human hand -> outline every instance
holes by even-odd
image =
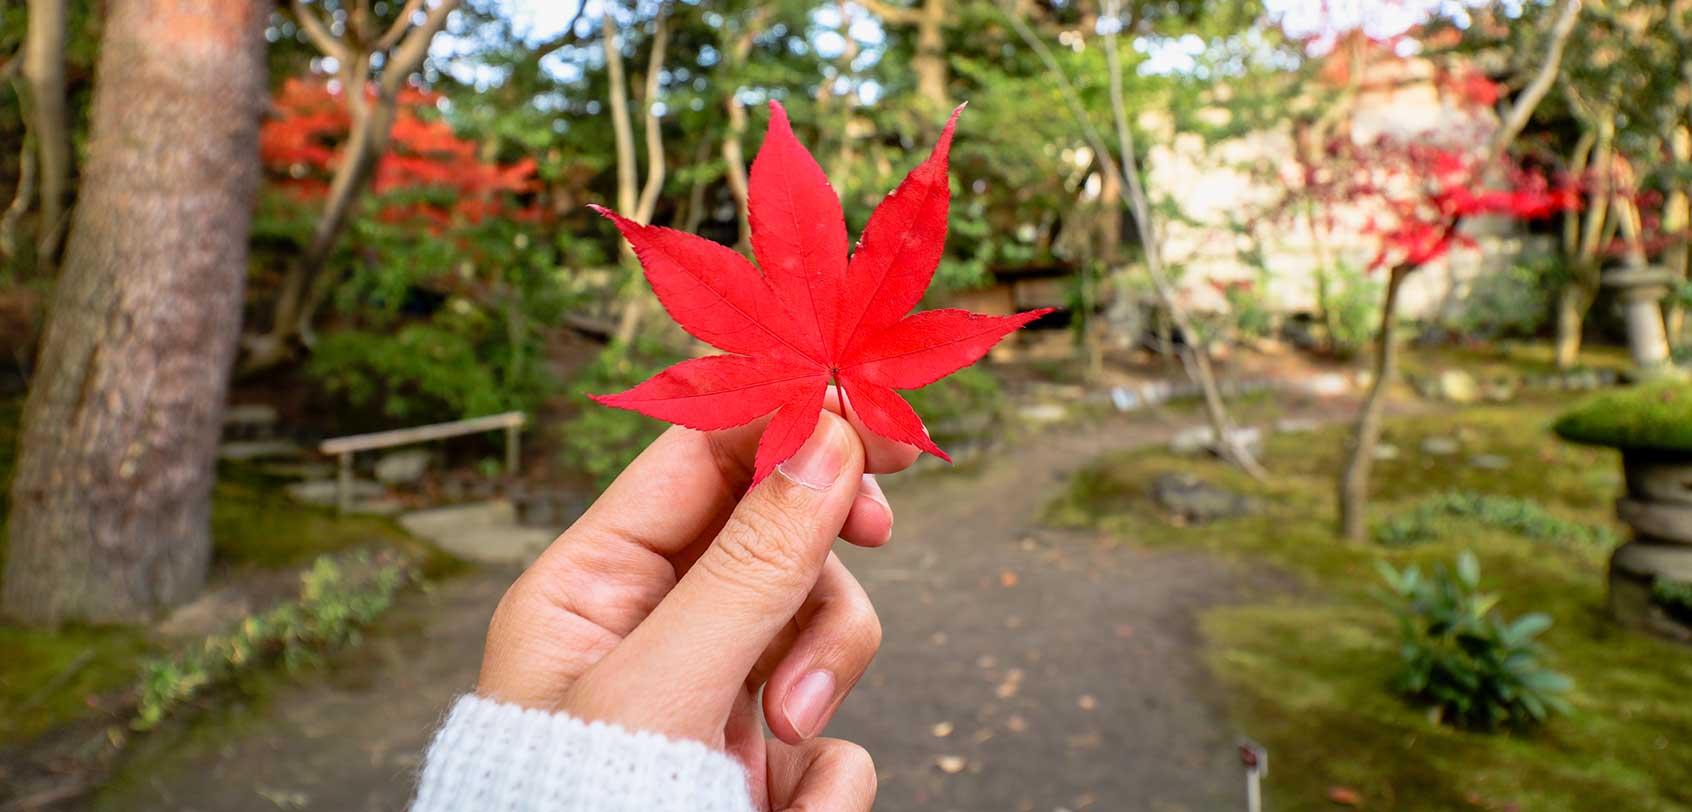
[[[868,666],[880,642],[880,625],[866,593],[830,549],[836,536],[866,548],[889,540],[893,513],[871,475],[901,470],[915,461],[916,449],[853,428],[855,417],[832,392],[814,434],[800,451],[748,494],[755,445],[765,421],[715,434],[672,428],[652,444],[580,519],[522,575],[503,598],[491,624],[477,692],[488,698],[705,743],[734,755],[747,769],[754,803],[776,809],[868,810],[875,794],[875,770],[865,750],[848,742],[815,738]],[[776,738],[766,741],[758,714],[761,688],[763,716]]]

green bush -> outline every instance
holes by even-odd
[[[1357,356],[1368,347],[1378,329],[1384,286],[1382,282],[1356,266],[1341,263],[1331,274],[1324,274],[1319,279],[1318,297],[1330,351],[1339,356],[1348,358]]]
[[[581,410],[559,427],[563,458],[568,465],[589,475],[598,487],[605,488],[654,439],[664,430],[666,424],[634,412],[602,406],[587,399],[590,394],[610,394],[623,391],[643,381],[680,358],[652,344],[639,343],[632,349],[615,345],[602,351],[595,361],[582,369],[568,386],[568,399]]]
[[[997,420],[1004,407],[1005,399],[999,379],[983,369],[972,365],[926,387],[902,393],[937,439],[962,439],[955,435],[944,437],[958,427],[976,418],[989,423]]]
[[[1542,665],[1537,637],[1552,625],[1549,616],[1534,612],[1506,622],[1495,609],[1499,596],[1479,592],[1479,565],[1472,552],[1460,553],[1455,574],[1440,566],[1427,578],[1414,566],[1400,572],[1382,561],[1378,566],[1388,588],[1383,597],[1399,619],[1402,667],[1394,688],[1413,701],[1427,704],[1437,719],[1459,727],[1486,730],[1541,722],[1554,712],[1568,712],[1562,697],[1572,686],[1567,677]]]
[[[1564,519],[1549,512],[1531,499],[1483,494],[1467,491],[1451,491],[1433,495],[1409,510],[1383,522],[1375,528],[1375,539],[1382,545],[1397,547],[1408,546],[1448,537],[1453,529],[1451,520],[1467,520],[1502,529],[1539,541],[1573,541],[1586,544],[1609,545],[1619,542],[1617,535],[1608,528],[1592,526]]]
[[[1552,293],[1559,289],[1554,281],[1564,275],[1557,258],[1545,258],[1527,262],[1505,269],[1480,275],[1472,284],[1451,326],[1462,334],[1489,339],[1511,337],[1530,338],[1536,336],[1547,322],[1550,313]]]
[[[233,632],[213,636],[170,657],[151,660],[143,665],[139,705],[132,726],[140,731],[153,728],[177,708],[208,689],[231,682],[241,674],[277,661],[292,670],[315,661],[323,652],[358,643],[361,629],[390,607],[397,591],[412,578],[408,568],[395,562],[377,566],[367,578],[349,578],[343,563],[326,554],[302,575],[298,602],[285,604],[247,619]]]
[[[413,231],[376,221],[359,221],[351,241],[367,248],[344,260],[352,270],[334,293],[338,318],[318,342],[306,370],[329,393],[360,409],[378,406],[386,416],[408,420],[454,419],[510,410],[533,411],[555,385],[544,365],[544,331],[557,322],[574,298],[557,266],[557,246],[533,240],[516,225],[495,221],[454,231],[454,239],[418,240]]]
[[[1671,618],[1683,624],[1692,625],[1692,581],[1682,581],[1658,579],[1652,583],[1651,602],[1662,608]]]

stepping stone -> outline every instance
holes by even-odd
[[[411,512],[399,516],[399,524],[410,533],[426,539],[454,555],[467,560],[485,563],[527,565],[557,537],[558,530],[519,525],[516,509],[509,500],[499,499],[489,501]]]
[[[306,504],[324,506],[335,506],[339,495],[337,479],[328,478],[303,481],[287,485],[284,490],[290,498]],[[378,483],[367,480],[354,479],[351,484],[351,495],[354,502],[370,502],[383,499],[387,496],[387,489]]]
[[[1507,470],[1511,464],[1510,460],[1506,457],[1490,454],[1482,454],[1471,457],[1468,462],[1471,467],[1486,470]]]
[[[374,474],[378,481],[389,485],[410,484],[422,479],[427,472],[432,460],[431,454],[425,449],[405,449],[384,454],[378,459],[374,467]]]
[[[1155,477],[1150,490],[1153,500],[1166,511],[1189,522],[1201,523],[1253,514],[1258,508],[1256,501],[1247,496],[1218,487],[1189,474],[1170,473]]]
[[[1461,443],[1456,438],[1439,436],[1432,436],[1424,439],[1421,444],[1421,449],[1423,453],[1435,456],[1449,456],[1457,454],[1461,449]]]
[[[1374,448],[1373,457],[1375,460],[1384,461],[1396,460],[1402,455],[1398,446],[1388,443],[1381,443]]]
[[[218,452],[219,459],[231,461],[245,461],[267,459],[291,459],[305,456],[304,450],[298,445],[292,442],[283,440],[248,440],[228,442],[221,445]]]

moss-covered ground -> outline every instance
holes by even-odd
[[[1578,405],[1560,417],[1553,426],[1558,434],[1572,441],[1617,448],[1641,448],[1664,449],[1692,453],[1692,381],[1678,376],[1670,376],[1646,384],[1596,395]]]
[[[1204,550],[1245,567],[1272,567],[1291,575],[1292,590],[1209,612],[1201,619],[1209,662],[1231,697],[1229,709],[1240,729],[1266,745],[1271,755],[1268,808],[1285,811],[1334,809],[1327,796],[1332,787],[1350,788],[1370,810],[1533,810],[1537,812],[1692,809],[1692,649],[1617,630],[1603,613],[1606,550],[1599,545],[1535,541],[1476,523],[1456,520],[1438,540],[1406,548],[1344,544],[1333,537],[1333,489],[1344,433],[1337,429],[1274,437],[1265,452],[1271,478],[1260,484],[1216,462],[1151,450],[1103,459],[1075,478],[1069,491],[1048,509],[1048,522],[1107,529],[1128,545],[1176,545]],[[1483,587],[1500,594],[1505,615],[1544,611],[1556,621],[1545,637],[1549,664],[1574,678],[1573,715],[1557,718],[1538,730],[1493,734],[1463,732],[1435,725],[1425,711],[1404,703],[1388,689],[1398,656],[1395,621],[1375,596],[1377,561],[1432,567],[1467,547],[1482,561]],[[1549,400],[1390,421],[1384,439],[1400,448],[1399,458],[1377,463],[1375,518],[1401,513],[1433,494],[1466,491],[1534,499],[1557,518],[1599,526],[1612,523],[1610,506],[1621,484],[1615,453],[1562,442],[1548,428],[1566,402]],[[1145,494],[1152,477],[1167,471],[1186,471],[1264,499],[1263,514],[1201,526],[1171,524]],[[1423,437],[1457,437],[1464,449],[1455,456],[1433,456],[1419,451]],[[1511,461],[1504,471],[1484,470],[1466,462],[1474,454],[1496,454]]]
[[[304,566],[321,554],[375,545],[396,549],[419,565],[425,578],[445,577],[459,570],[464,564],[404,532],[388,518],[338,515],[330,510],[303,506],[285,497],[278,482],[242,468],[224,466],[213,496],[214,581],[240,577],[244,570]],[[162,650],[145,629],[116,627],[73,627],[52,631],[0,625],[0,746],[25,741],[57,725],[99,713],[92,698],[134,685],[141,660]],[[0,562],[4,561],[7,505],[21,400],[0,399]]]

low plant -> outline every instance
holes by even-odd
[[[1331,273],[1320,275],[1319,305],[1326,333],[1329,351],[1340,357],[1351,358],[1361,354],[1373,339],[1378,326],[1384,284],[1357,266],[1341,263]]]
[[[1433,495],[1410,509],[1379,524],[1374,533],[1376,541],[1384,546],[1401,547],[1428,542],[1449,536],[1453,529],[1453,520],[1470,521],[1505,530],[1538,541],[1571,541],[1584,544],[1609,545],[1619,542],[1617,535],[1609,528],[1593,526],[1565,519],[1547,511],[1534,500],[1466,491],[1450,491]]]
[[[1573,685],[1567,677],[1543,665],[1537,638],[1553,624],[1549,616],[1533,612],[1508,621],[1496,610],[1499,596],[1480,591],[1479,563],[1469,550],[1459,554],[1454,573],[1441,565],[1426,577],[1417,566],[1399,570],[1384,562],[1377,564],[1387,587],[1382,597],[1398,618],[1402,667],[1393,687],[1411,701],[1427,704],[1434,719],[1462,728],[1488,730],[1540,723],[1554,713],[1569,712],[1563,697]]]
[[[208,689],[231,682],[239,675],[276,662],[291,670],[316,662],[325,652],[358,643],[362,629],[390,607],[397,592],[412,578],[408,566],[394,562],[373,564],[366,558],[353,559],[350,563],[375,567],[366,577],[348,575],[347,560],[328,555],[319,557],[302,576],[298,600],[245,619],[234,631],[211,636],[171,656],[150,660],[143,665],[138,708],[131,727],[143,731],[157,726],[169,714]]]
[[[1650,598],[1652,603],[1663,609],[1671,618],[1683,624],[1692,625],[1692,581],[1658,579],[1653,583]]]
[[[1556,257],[1531,259],[1501,270],[1483,274],[1474,280],[1451,324],[1459,334],[1488,339],[1512,337],[1529,338],[1538,335],[1548,320],[1551,309],[1551,292],[1559,289],[1559,280],[1567,276]]]
[[[558,427],[563,459],[567,465],[590,476],[598,487],[605,487],[654,439],[664,430],[665,424],[631,411],[599,407],[588,399],[587,395],[613,393],[627,390],[681,358],[652,343],[638,341],[634,347],[614,345],[602,351],[592,363],[582,368],[567,387],[568,400],[581,408],[577,415]]]

